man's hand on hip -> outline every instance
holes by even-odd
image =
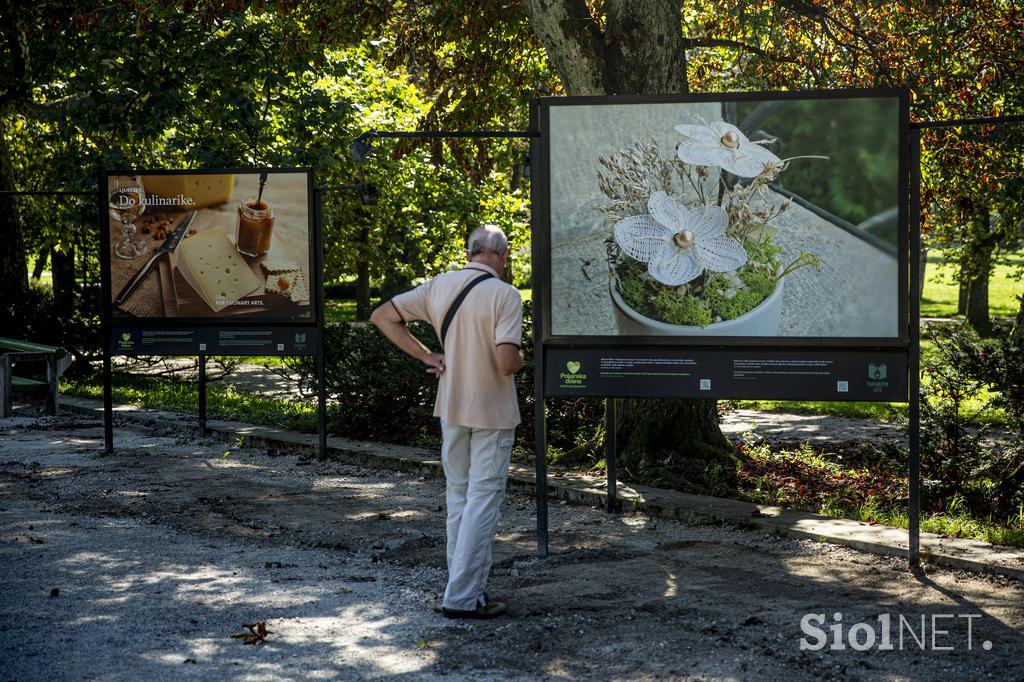
[[[438,378],[444,371],[445,367],[444,354],[433,352],[428,352],[421,360],[428,366],[426,371]]]

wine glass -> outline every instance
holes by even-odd
[[[113,186],[110,190],[108,201],[110,216],[122,223],[123,238],[116,246],[114,251],[116,256],[123,259],[133,259],[145,255],[149,249],[149,244],[135,238],[136,228],[134,221],[145,211],[145,193],[141,180],[138,176],[112,177]]]

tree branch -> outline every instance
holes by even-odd
[[[118,90],[108,90],[101,93],[90,92],[85,95],[72,95],[53,100],[45,101],[24,100],[16,102],[11,108],[15,112],[36,120],[44,121],[51,120],[66,113],[73,104],[79,104],[85,102],[95,94],[103,96],[112,96],[120,94]]]
[[[686,49],[691,49],[701,47],[731,47],[744,50],[765,57],[771,56],[766,51],[759,47],[735,40],[729,39],[710,38],[705,36],[701,38],[683,38],[683,42]]]

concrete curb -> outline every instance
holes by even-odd
[[[627,485],[620,482],[617,490],[622,509],[641,510],[654,516],[684,520],[722,521],[746,527],[762,529],[785,536],[843,545],[860,551],[895,557],[906,557],[909,537],[904,529],[846,519],[839,519],[736,500],[695,495],[640,485]],[[991,545],[977,541],[951,538],[922,532],[920,546],[922,559],[944,567],[1009,577],[1024,581],[1024,549]],[[438,455],[420,448],[358,441],[337,437],[328,437],[328,454],[331,458],[367,467],[409,472],[443,479],[443,472]],[[278,450],[317,452],[317,436],[229,421],[211,420],[207,425],[211,436],[243,439],[245,444]],[[548,476],[547,488],[549,499],[603,507],[606,502],[606,480],[581,474],[559,474]],[[166,425],[170,423],[193,429],[198,425],[194,416],[117,404],[114,416],[138,423]],[[96,400],[62,396],[59,403],[66,411],[102,418],[102,403]],[[534,470],[513,464],[510,468],[508,488],[533,494],[536,487]]]

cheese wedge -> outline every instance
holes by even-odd
[[[220,227],[214,227],[198,233],[182,241],[176,251],[177,270],[215,313],[260,290],[262,284]]]
[[[180,174],[178,175],[151,175],[141,176],[144,188],[147,193],[171,201],[165,205],[169,208],[196,209],[229,202],[232,194],[233,174]],[[160,199],[155,199],[153,203],[155,208],[165,206]]]

